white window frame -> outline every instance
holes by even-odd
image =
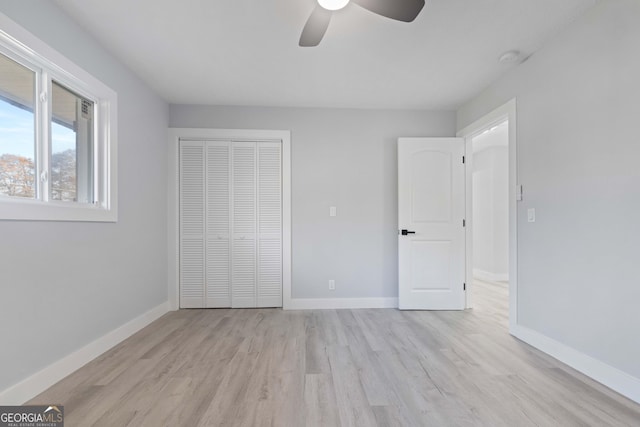
[[[0,12],[0,53],[37,73],[36,81],[35,120],[36,148],[35,154],[37,191],[38,195],[37,199],[25,199],[0,195],[0,220],[88,221],[93,222],[117,222],[117,93],[6,16]],[[43,153],[42,147],[50,147],[49,137],[51,122],[51,84],[52,80],[95,103],[94,116],[95,133],[94,148],[94,204],[49,200],[49,191],[41,191],[42,185],[40,172],[45,171],[49,172],[49,153]],[[39,141],[49,141],[46,145]]]

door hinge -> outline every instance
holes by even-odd
[[[466,291],[466,283],[463,283],[463,290]]]
[[[465,226],[466,228],[466,219],[463,219],[462,223],[464,228]]]
[[[465,156],[462,156],[462,163],[465,164]]]

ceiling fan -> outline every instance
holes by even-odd
[[[322,39],[329,25],[333,12],[344,8],[350,1],[372,12],[391,19],[407,22],[412,22],[419,14],[425,4],[425,0],[317,0],[318,4],[307,21],[303,29],[299,43],[300,47],[310,47],[317,46]]]

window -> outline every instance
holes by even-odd
[[[0,194],[7,196],[33,199],[36,193],[35,184],[35,120],[34,109],[35,87],[35,72],[0,54]]]
[[[56,200],[83,203],[94,203],[93,154],[93,141],[94,103],[74,93],[53,81],[52,86],[51,154],[50,167],[51,172],[50,183],[50,200]]]
[[[30,220],[95,221],[117,221],[116,169],[116,93],[0,13],[0,219]]]

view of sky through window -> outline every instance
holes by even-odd
[[[34,155],[34,116],[32,112],[17,107],[1,99],[0,100],[0,154],[11,154],[32,159]]]
[[[16,107],[0,99],[0,154],[11,154],[28,158],[33,160],[34,152],[34,122],[33,113],[24,109]],[[56,142],[56,153],[70,149],[75,150],[76,140],[75,132],[73,130],[54,122],[52,125],[52,135]]]
[[[0,98],[0,169],[0,181],[0,192],[4,194],[26,197],[33,197],[34,193],[35,153],[35,125],[33,112],[19,107]],[[69,150],[76,152],[76,134],[73,130],[52,121],[51,126],[51,135],[54,142],[52,155]],[[19,161],[26,169],[21,176],[15,168],[18,163],[2,155],[14,156],[24,159]]]

